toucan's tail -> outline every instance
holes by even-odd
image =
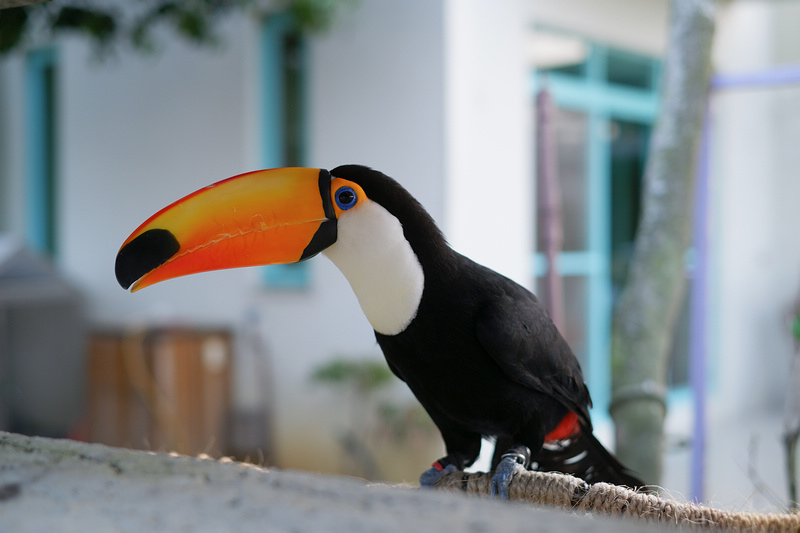
[[[619,462],[596,438],[588,428],[583,428],[568,439],[546,442],[540,452],[534,455],[534,469],[541,471],[554,471],[573,475],[582,479],[591,484],[602,482],[626,486],[633,489],[644,487],[645,483]]]

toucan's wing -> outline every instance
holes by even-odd
[[[584,383],[579,363],[540,302],[530,293],[521,287],[500,283],[497,287],[496,296],[482,309],[477,319],[476,329],[479,340],[487,352],[511,380],[535,391],[547,394],[578,416],[581,431],[546,444],[541,451],[535,452],[538,469],[542,471],[556,471],[575,475],[590,483],[605,482],[639,488],[645,484],[611,455],[593,435],[588,409],[591,404],[589,393]]]
[[[492,298],[481,310],[476,319],[476,332],[480,342],[488,354],[501,368],[509,379],[528,388],[551,396],[568,409],[578,414],[584,424],[591,426],[587,408],[592,404],[584,382],[579,363],[564,339],[560,334],[542,305],[530,292],[502,277]]]

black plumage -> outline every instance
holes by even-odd
[[[452,465],[460,469],[473,463],[478,456],[483,435],[498,439],[494,463],[498,462],[502,452],[521,446],[529,447],[538,470],[571,473],[590,482],[601,481],[638,487],[643,484],[623,466],[594,438],[588,409],[592,402],[576,358],[536,296],[518,284],[454,251],[424,208],[397,181],[366,167],[351,165],[334,168],[330,174],[358,183],[369,198],[385,208],[401,222],[404,234],[418,258],[424,274],[424,288],[417,313],[405,329],[396,335],[375,334],[392,372],[405,381],[440,430],[448,453],[438,461],[440,466]],[[545,444],[545,438],[570,413],[577,415],[576,431],[567,438]]]

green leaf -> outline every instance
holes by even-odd
[[[55,30],[71,30],[86,34],[102,45],[107,45],[116,34],[117,28],[117,23],[114,15],[110,12],[94,8],[88,9],[72,6],[63,6],[53,22],[52,28]]]
[[[24,7],[4,9],[0,10],[0,55],[7,53],[17,46],[22,40],[27,30],[28,24],[28,8]]]
[[[391,381],[392,373],[384,363],[371,360],[356,360],[340,358],[319,367],[312,373],[312,379],[318,382],[353,388],[359,393],[368,394],[382,387]]]

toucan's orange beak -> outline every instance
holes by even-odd
[[[188,195],[156,213],[133,232],[123,244],[117,255],[115,269],[117,280],[124,289],[131,288],[132,292],[161,281],[194,273],[237,267],[297,262],[312,257],[336,241],[336,213],[332,205],[330,190],[331,176],[325,169],[283,168],[252,172],[224,180]]]

